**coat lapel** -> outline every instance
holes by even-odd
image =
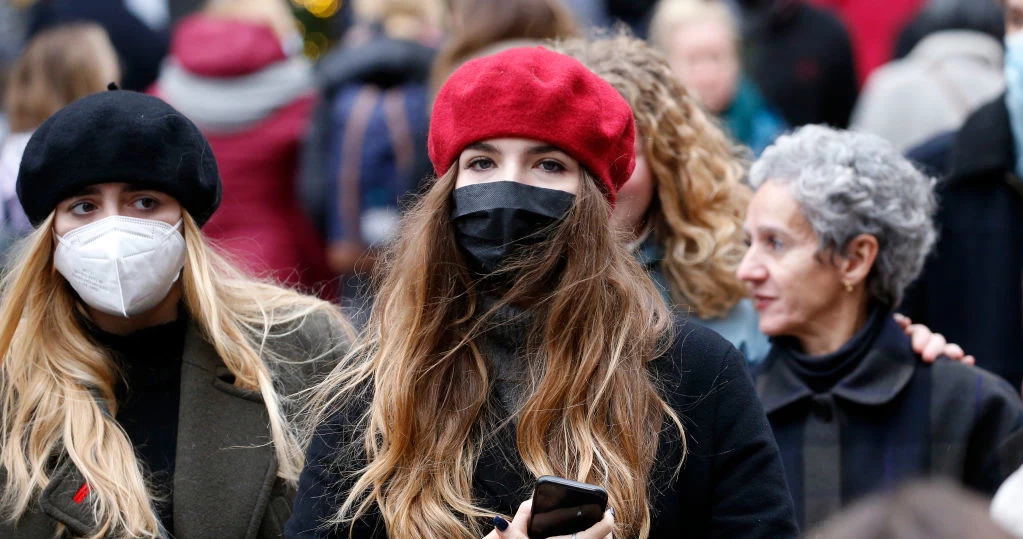
[[[268,416],[264,403],[258,393],[234,387],[230,372],[193,325],[187,333],[181,375],[181,392],[173,499],[175,536],[189,539],[254,538],[258,533],[278,469],[271,441]]]
[[[66,526],[73,536],[88,536],[95,533],[96,524],[88,498],[90,493],[84,478],[70,458],[65,457],[52,475],[50,482],[41,494],[39,504],[44,514]]]

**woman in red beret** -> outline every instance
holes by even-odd
[[[349,357],[325,381],[313,402],[315,426],[286,538],[370,537],[525,538],[535,478],[549,474],[596,485],[608,492],[609,508],[599,523],[570,535],[576,539],[623,537],[796,537],[793,510],[776,445],[738,351],[711,331],[673,319],[661,295],[608,222],[619,189],[635,166],[633,113],[613,87],[572,58],[541,48],[520,48],[475,60],[458,69],[437,94],[428,147],[438,178],[405,219],[385,263],[369,326]]]

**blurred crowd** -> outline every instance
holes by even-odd
[[[1023,94],[1023,0],[352,0],[344,4],[331,48],[310,59],[296,3],[282,0],[8,0],[0,5],[0,251],[7,252],[34,229],[16,190],[21,159],[32,133],[62,106],[114,86],[160,97],[197,125],[212,147],[224,187],[219,209],[202,229],[243,270],[336,302],[358,327],[368,323],[383,252],[400,231],[403,216],[435,179],[427,142],[433,104],[450,75],[466,62],[518,47],[542,45],[576,58],[620,92],[635,113],[637,171],[618,192],[613,221],[668,303],[730,341],[747,361],[782,454],[800,525],[814,538],[1023,537],[1023,356]],[[866,307],[822,373],[804,373],[810,339],[789,346],[795,330],[769,327],[770,285],[800,298],[791,310],[818,314],[804,305],[864,293]],[[805,216],[815,245],[861,246],[869,261],[859,278],[851,265],[828,283],[766,252],[785,240],[760,235],[791,200],[771,196],[781,177],[793,182],[794,212]],[[977,367],[936,367],[933,378],[922,379],[900,348],[881,358],[866,351],[882,348],[893,309],[908,332],[921,324],[959,346]],[[926,467],[896,458],[884,450],[916,428],[927,430],[914,445]],[[934,471],[953,481],[905,486],[901,479]],[[960,384],[961,368],[986,373]],[[877,136],[838,138],[834,129]],[[793,403],[805,397],[813,403],[794,411]],[[877,238],[859,245],[857,231]],[[900,154],[917,168],[904,171]]]

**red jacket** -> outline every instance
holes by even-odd
[[[808,0],[812,3],[835,10],[845,24],[850,33],[857,64],[858,79],[861,86],[872,70],[890,60],[894,50],[895,43],[899,33],[925,4],[925,0]]]
[[[322,284],[330,277],[326,269],[324,244],[300,206],[295,188],[300,146],[315,100],[310,73],[302,73],[303,59],[287,56],[279,39],[268,26],[197,15],[185,20],[174,30],[169,60],[152,91],[189,116],[206,135],[217,159],[223,183],[223,199],[219,209],[204,227],[204,232],[254,275],[270,276],[284,283],[309,289]],[[309,86],[299,85],[295,73],[309,75]]]

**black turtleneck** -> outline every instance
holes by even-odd
[[[825,393],[829,391],[846,376],[852,372],[873,346],[891,312],[890,309],[880,306],[874,306],[864,324],[851,339],[838,350],[832,353],[818,356],[811,356],[803,353],[798,341],[791,337],[778,338],[775,342],[781,349],[793,372],[815,393]]]
[[[180,392],[181,367],[188,316],[182,312],[174,322],[139,330],[127,335],[110,334],[93,327],[91,331],[96,340],[110,351],[121,369],[122,377],[116,388],[118,406],[116,419],[125,431],[137,453],[150,471],[149,479],[163,500],[156,505],[160,518],[169,532],[173,533],[172,520],[173,510],[172,497]]]

